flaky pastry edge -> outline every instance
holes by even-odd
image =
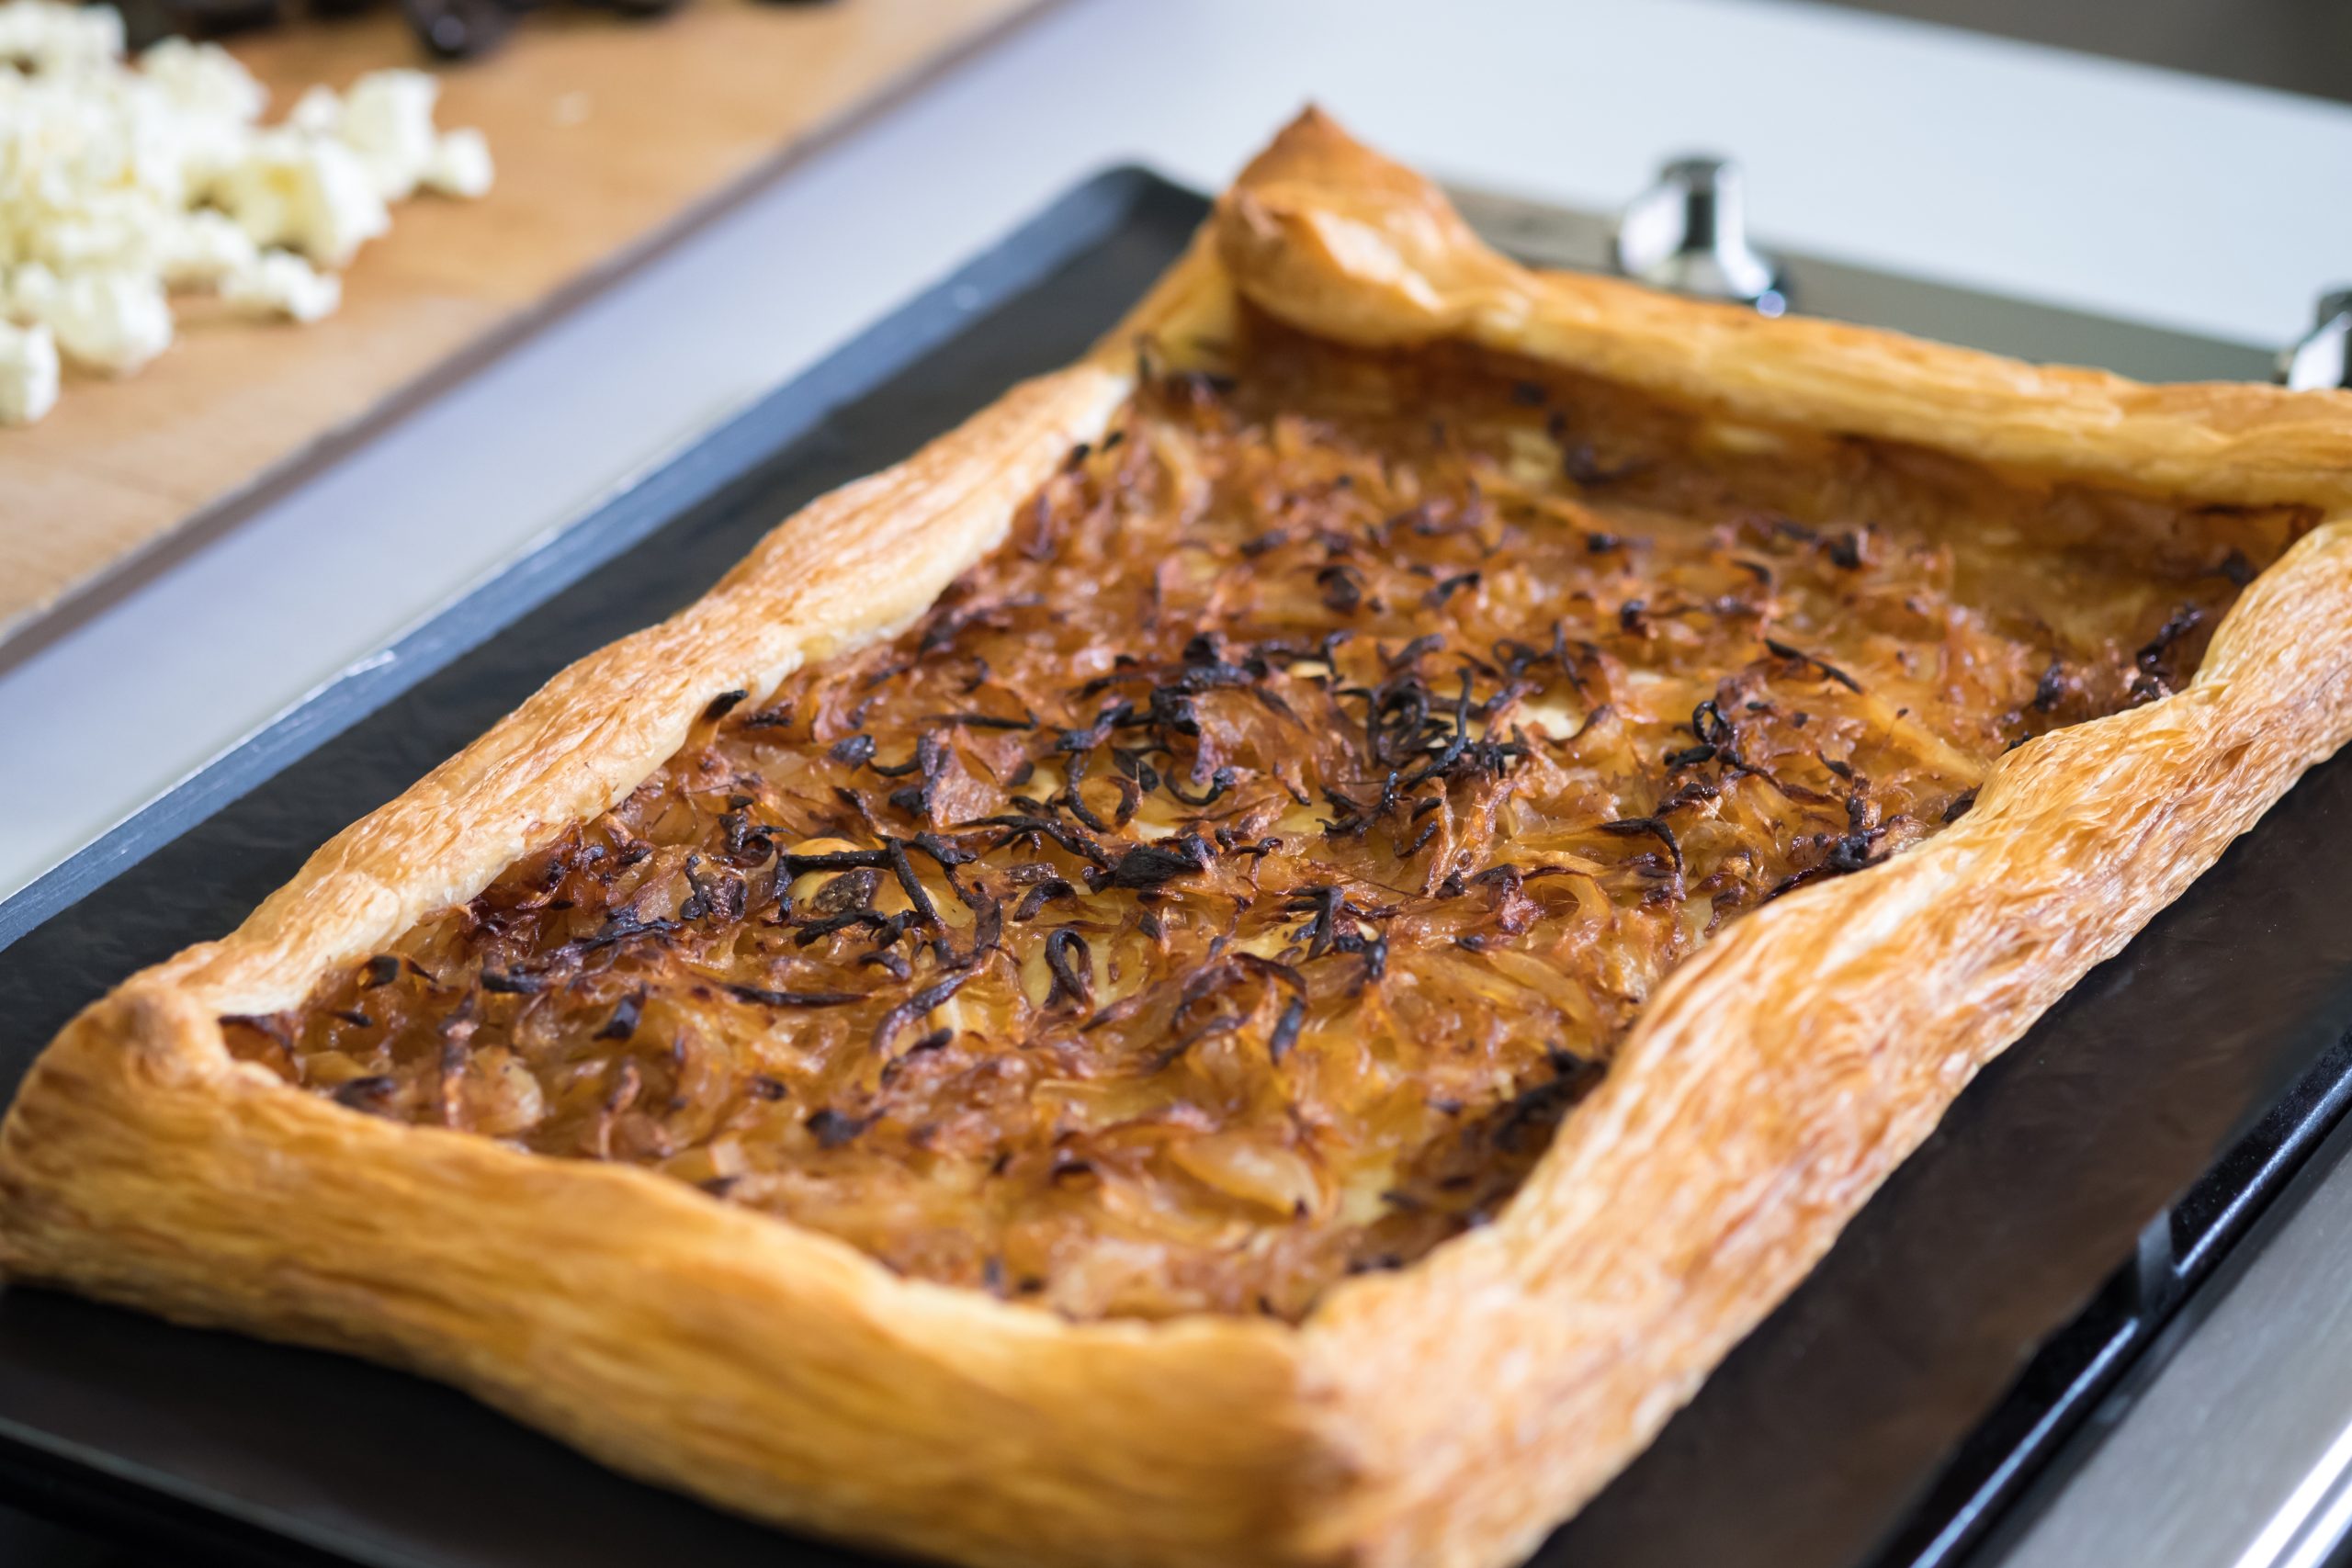
[[[2238,385],[2146,387],[2099,372],[2040,367],[1867,329],[1687,302],[1604,278],[1530,272],[1484,247],[1430,185],[1309,110],[1245,171],[1188,253],[1102,346],[1070,368],[1024,383],[901,465],[830,493],[784,523],[696,604],[571,666],[468,749],[327,845],[234,932],[136,975],[77,1018],[40,1056],[0,1132],[0,1269],[190,1322],[364,1354],[448,1382],[623,1470],[780,1524],[975,1564],[1487,1568],[1517,1558],[1619,1471],[1808,1269],[1972,1077],[2089,967],[2116,952],[2352,728],[2352,397]],[[1742,919],[1661,987],[1604,1078],[1498,1219],[1402,1270],[1346,1280],[1299,1326],[1233,1316],[1084,1323],[896,1275],[857,1249],[637,1168],[560,1160],[349,1111],[228,1056],[219,1018],[295,1006],[328,968],[374,953],[429,912],[471,897],[554,829],[615,804],[669,758],[720,692],[766,692],[802,664],[900,629],[1001,538],[1016,505],[1128,398],[1137,339],[1216,338],[1242,299],[1312,333],[1367,346],[1458,339],[1611,378],[1725,417],[1912,443],[2022,473],[2226,504],[2305,503],[2328,515],[2244,592],[2186,691],[2042,738],[2004,757],[1960,822],[1877,867],[1806,888]]]

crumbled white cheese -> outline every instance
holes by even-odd
[[[437,193],[473,200],[486,195],[494,182],[494,167],[487,141],[479,130],[462,127],[441,135],[423,173],[422,185]]]
[[[300,256],[287,251],[273,250],[261,254],[249,265],[228,276],[220,285],[222,300],[242,312],[257,316],[288,318],[298,321],[311,322],[334,312],[341,299],[341,281],[334,274],[319,272]]]
[[[126,375],[144,366],[169,345],[173,335],[173,318],[162,282],[153,273],[111,269],[73,271],[60,276],[37,263],[17,268],[11,280],[11,312],[50,329],[62,355],[81,366],[113,375]]]
[[[311,136],[334,137],[341,122],[343,111],[341,95],[325,84],[314,84],[303,91],[286,118],[285,124]]]
[[[342,142],[279,128],[257,134],[247,155],[217,181],[210,194],[257,246],[280,245],[300,250],[316,262],[337,267],[346,265],[361,243],[390,230],[390,213],[366,164]]]
[[[139,73],[185,115],[249,125],[258,120],[266,104],[267,91],[220,45],[174,36],[159,39],[139,56]]]
[[[372,72],[360,77],[345,96],[335,136],[359,157],[375,179],[379,194],[388,200],[402,199],[413,193],[435,151],[435,107],[440,87],[436,79],[420,71],[393,69]]]
[[[35,306],[54,293],[55,278],[47,267],[38,263],[23,263],[0,276],[0,317],[17,322],[30,321]]]
[[[465,128],[436,133],[433,117],[441,85],[435,78],[416,70],[390,69],[363,74],[345,96],[322,85],[307,88],[289,113],[286,124],[310,136],[337,141],[358,156],[375,181],[379,195],[389,201],[405,198],[420,187],[472,199],[487,193],[495,177],[487,142],[479,130]]]
[[[479,131],[439,132],[432,123],[438,82],[419,71],[371,72],[342,96],[322,85],[304,94],[284,123],[263,127],[266,90],[218,45],[167,38],[128,64],[117,11],[50,0],[0,0],[0,330],[1,375],[37,389],[39,376],[17,369],[16,357],[56,357],[118,375],[138,367],[172,340],[168,289],[218,289],[240,310],[311,321],[336,308],[341,284],[321,269],[344,266],[361,244],[389,228],[387,203],[422,188],[469,197],[487,191],[493,170]],[[50,399],[3,393],[18,422],[39,416]]]
[[[59,389],[60,364],[52,333],[46,326],[17,327],[0,321],[0,424],[25,424],[43,417],[54,404]]]
[[[251,237],[232,220],[218,209],[207,208],[191,211],[163,234],[160,272],[168,288],[217,287],[228,277],[254,265],[260,253]]]
[[[0,62],[25,72],[103,71],[122,54],[126,43],[121,15],[112,7],[58,5],[10,5],[0,7]]]

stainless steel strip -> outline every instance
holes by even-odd
[[[2337,1561],[2352,1529],[2352,1125],[2339,1129],[2205,1291],[2218,1292],[2151,1350],[2151,1368],[2130,1378],[2076,1438],[2067,1457],[1976,1556],[1984,1568],[2103,1568],[2119,1563],[2159,1568],[2315,1568]]]

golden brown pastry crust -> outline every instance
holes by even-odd
[[[999,537],[1015,503],[1125,399],[1135,335],[1215,334],[1240,296],[1299,327],[1359,344],[1461,336],[1745,416],[1903,440],[2017,469],[2223,503],[2352,501],[2352,398],[2236,386],[2150,388],[1805,320],[1766,321],[1600,280],[1530,274],[1479,246],[1429,186],[1308,113],[1241,177],[1200,243],[1095,356],[1022,388],[902,466],[828,496],[786,523],[695,606],[581,661],[404,795],[332,841],[237,931],[135,976],[75,1021],[39,1061],[0,1134],[0,1259],[13,1279],[52,1282],[178,1318],[369,1354],[454,1382],[614,1464],[763,1518],[978,1564],[1492,1564],[1521,1552],[1617,1471],[1804,1273],[1981,1065],[2196,876],[2312,763],[2352,736],[2352,513],[2324,520],[2244,594],[2188,691],[2009,753],[1957,826],[1871,870],[1806,888],[1743,920],[1663,987],[1611,1069],[1499,1219],[1403,1271],[1347,1281],[1301,1326],[1231,1317],[1080,1323],[893,1275],[862,1254],[640,1168],[543,1159],[480,1137],[356,1115],[227,1055],[218,1018],[295,1005],[327,967],[370,953],[433,908],[470,897],[554,826],[605,807],[667,759],[708,701],[905,623]]]

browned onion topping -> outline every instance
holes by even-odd
[[[565,830],[466,905],[436,914],[286,1014],[227,1021],[233,1049],[359,1112],[468,1129],[548,1155],[637,1163],[854,1244],[898,1269],[1087,1316],[1228,1311],[1300,1317],[1342,1275],[1409,1262],[1505,1203],[1667,972],[1723,924],[1796,886],[1869,867],[1956,819],[2006,748],[2177,688],[2242,582],[2311,521],[2299,513],[2201,510],[2012,479],[1906,448],[1712,423],[1604,384],[1453,351],[1402,358],[1319,348],[1257,324],[1215,374],[1157,372],[1099,448],[1080,448],[1015,516],[1010,539],[902,637],[712,705],[680,754],[610,813]]]

